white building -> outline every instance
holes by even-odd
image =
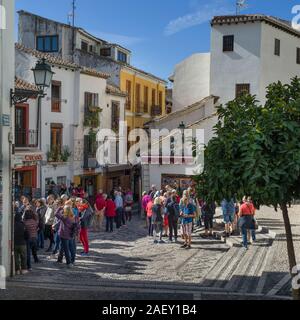
[[[12,163],[11,158],[13,138],[12,130],[13,120],[13,115],[10,94],[10,90],[14,90],[14,78],[15,74],[14,57],[14,15],[15,5],[14,0],[0,0],[0,69],[0,157],[0,242],[0,290],[4,273],[8,276],[11,272],[11,216],[11,204],[12,184],[11,169]]]
[[[273,17],[262,15],[241,15],[239,16],[226,16],[216,17],[211,21],[211,43],[210,93],[220,97],[220,102],[225,103],[234,99],[243,92],[247,92],[257,95],[257,98],[263,103],[265,99],[266,88],[269,84],[279,81],[289,84],[291,77],[300,76],[300,32],[292,28],[289,22]]]

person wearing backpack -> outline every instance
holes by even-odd
[[[167,207],[168,214],[169,236],[169,241],[172,242],[173,240],[173,234],[174,232],[174,236],[175,242],[177,242],[178,234],[178,220],[180,212],[179,211],[179,205],[175,196],[172,196],[170,202],[168,202]]]
[[[212,237],[213,235],[213,218],[215,214],[216,207],[214,203],[212,203],[204,202],[204,204],[202,206],[202,216],[204,220],[205,230],[205,234],[201,236],[206,238],[208,237]]]
[[[78,206],[80,221],[80,240],[83,246],[84,250],[80,255],[85,256],[89,254],[89,246],[88,233],[88,229],[90,226],[92,220],[93,214],[93,213],[87,200],[84,199]]]

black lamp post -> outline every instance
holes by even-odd
[[[185,141],[184,135],[184,131],[186,128],[186,126],[183,121],[182,121],[179,126],[178,129],[180,129],[182,137],[182,164],[184,161],[184,153],[185,155],[184,148],[184,139]]]

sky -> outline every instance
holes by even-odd
[[[235,14],[235,4],[237,0],[112,0],[76,0],[76,12],[75,25],[105,40],[124,46],[132,51],[132,65],[166,79],[173,73],[176,64],[195,53],[202,52],[210,52],[210,20],[215,15]],[[16,0],[16,10],[24,10],[55,20],[66,23],[68,22],[68,14],[71,10],[71,0]],[[242,14],[255,13],[277,16],[291,21],[294,16],[292,12],[292,7],[300,4],[300,0],[246,0],[247,7],[243,9]]]

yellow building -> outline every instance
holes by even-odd
[[[129,131],[136,128],[143,128],[145,122],[149,121],[154,117],[166,115],[166,88],[167,82],[151,74],[145,72],[129,65],[123,65],[120,74],[120,89],[128,94],[126,105],[126,119]]]

